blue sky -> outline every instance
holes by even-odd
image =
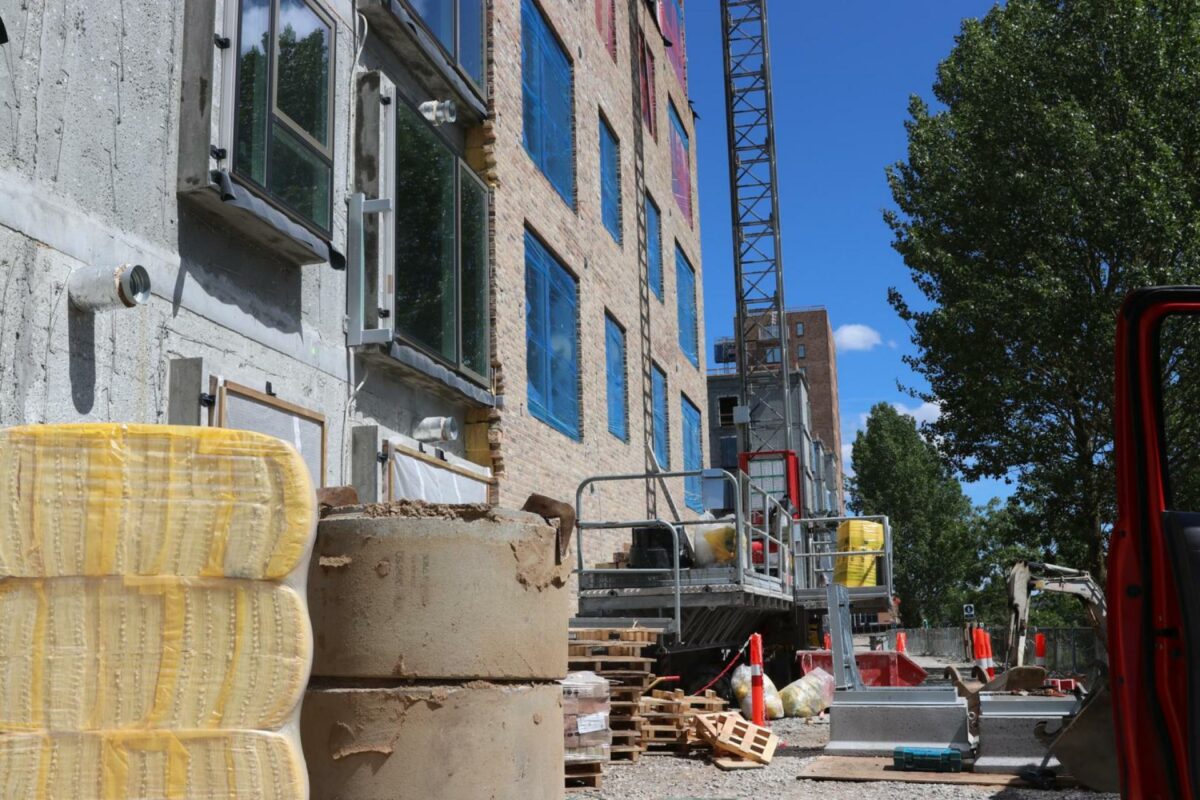
[[[910,94],[930,98],[937,64],[949,53],[964,17],[981,17],[994,4],[989,0],[848,0],[820,3],[774,0],[769,5],[777,143],[786,272],[786,294],[789,307],[822,305],[828,308],[834,329],[850,325],[842,331],[841,341],[870,349],[839,348],[838,361],[843,440],[848,449],[863,416],[878,401],[900,404],[919,419],[937,411],[902,393],[896,384],[925,385],[902,361],[903,354],[914,352],[908,329],[887,304],[888,286],[911,287],[903,262],[890,245],[892,236],[880,213],[891,204],[883,168],[903,158],[907,149],[904,126]],[[694,0],[687,7],[690,94],[700,117],[697,130],[707,342],[731,333],[734,306],[719,1]],[[1011,491],[1001,482],[987,481],[965,487],[978,504]]]

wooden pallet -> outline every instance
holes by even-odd
[[[658,631],[647,628],[577,628],[568,630],[568,643],[574,643],[582,641],[619,642],[644,642],[648,644],[657,643],[660,635]]]
[[[565,787],[567,791],[600,788],[603,771],[602,762],[567,762],[565,766]]]
[[[718,714],[698,714],[695,718],[695,729],[697,734],[711,745],[716,751],[763,764],[769,764],[778,745],[778,737],[768,729],[754,725],[742,718],[740,714],[723,712]]]
[[[685,754],[694,748],[709,746],[695,733],[693,721],[697,714],[721,712],[728,704],[711,690],[700,696],[687,696],[680,689],[673,692],[655,691],[641,699],[640,715],[646,720],[643,729],[648,749],[673,751]]]

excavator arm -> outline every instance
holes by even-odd
[[[1008,590],[1010,614],[1008,663],[1009,667],[1024,666],[1031,598],[1036,590],[1078,596],[1084,604],[1091,624],[1102,646],[1101,659],[1107,665],[1107,607],[1104,591],[1088,572],[1046,563],[1022,561],[1015,564],[1008,575]]]

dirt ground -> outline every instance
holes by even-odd
[[[772,722],[772,728],[782,739],[771,765],[759,770],[724,772],[709,764],[706,757],[682,758],[670,755],[645,754],[636,764],[615,763],[606,766],[600,789],[573,793],[568,797],[601,800],[732,800],[744,798],[759,800],[845,800],[937,800],[943,798],[995,798],[999,800],[1117,800],[1117,795],[1103,795],[1079,790],[1044,792],[1035,790],[885,782],[869,783],[801,781],[796,778],[804,765],[821,754],[829,733],[828,722],[807,724],[801,720],[789,719]]]

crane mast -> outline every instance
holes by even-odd
[[[785,300],[766,0],[721,0],[726,90],[726,106],[737,305],[735,336],[742,405],[749,409],[749,422],[740,426],[740,451],[745,454],[795,449]]]

